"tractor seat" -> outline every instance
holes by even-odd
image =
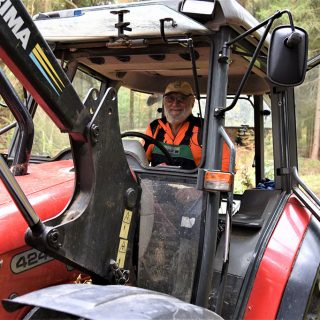
[[[138,166],[142,166],[147,167],[149,166],[149,161],[148,161],[143,147],[140,142],[136,140],[122,139],[122,141],[125,153],[126,154],[128,163],[130,167],[134,169]]]

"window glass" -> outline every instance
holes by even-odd
[[[274,180],[274,166],[273,143],[272,126],[271,111],[271,102],[269,97],[270,96],[264,95],[263,100],[264,120],[264,150],[265,178],[269,179],[270,180]]]
[[[226,130],[229,136],[234,143],[236,148],[236,170],[234,190],[237,194],[243,193],[243,191],[249,188],[253,188],[255,181],[254,156],[255,156],[254,147],[254,111],[251,100],[245,99],[239,99],[235,107],[231,111],[226,113],[225,118],[225,124]],[[227,99],[227,106],[232,102],[232,99]]]
[[[84,100],[88,93],[91,88],[96,88],[94,89],[100,90],[101,85],[101,81],[100,81],[85,73],[78,69],[72,83],[76,91],[79,96],[81,101],[85,101]]]
[[[7,131],[5,128],[15,121],[15,120],[9,109],[6,107],[4,102],[1,98],[1,95],[0,97],[0,130],[2,130],[2,132],[0,135],[0,153],[4,154],[8,154],[8,149],[10,145],[11,140],[13,136],[14,131],[15,130],[11,129]]]
[[[308,71],[304,83],[295,89],[296,114],[297,128],[297,142],[298,150],[299,174],[302,179],[311,189],[315,193],[320,197],[320,154],[319,150],[320,136],[320,65]]]
[[[39,107],[38,107],[34,117],[34,130],[35,134],[34,137],[34,141],[32,149],[32,155],[48,157],[53,157],[63,150],[70,146],[68,133],[61,133],[57,127],[43,110]]]
[[[13,127],[7,131],[5,128],[14,122],[16,122],[10,110],[6,105],[5,101],[3,99],[0,94],[0,128],[3,132],[0,135],[0,153],[7,154],[14,132],[14,127]],[[0,70],[11,83],[15,89],[16,93],[20,98],[23,102],[23,89],[19,81],[15,78],[11,72],[6,66],[2,64],[0,59]]]
[[[32,150],[32,155],[42,156],[49,157],[53,157],[63,150],[70,147],[69,138],[68,134],[59,132],[60,131],[52,121],[42,109],[39,106],[36,113],[34,117],[35,133],[34,142]],[[81,100],[84,100],[89,90],[92,88],[100,89],[101,83],[100,81],[90,76],[79,70],[78,70],[73,81],[73,85]]]
[[[241,194],[247,189],[256,187],[255,178],[256,173],[255,164],[255,150],[254,117],[253,98],[240,98],[235,107],[231,111],[226,113],[225,120],[225,124],[226,130],[229,136],[234,143],[236,148],[236,167],[235,184],[234,189],[236,194]],[[264,98],[264,110],[266,115],[263,117],[264,123],[264,177],[272,181],[274,178],[273,150],[270,109],[267,95]],[[229,105],[232,100],[228,98],[227,105]]]
[[[152,96],[149,94],[133,91],[125,87],[121,87],[118,92],[118,104],[120,127],[121,132],[128,131],[136,131],[144,133],[149,123],[153,120],[161,117],[161,110],[157,110],[162,107],[162,96]]]

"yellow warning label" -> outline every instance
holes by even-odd
[[[118,252],[126,253],[127,250],[128,240],[120,239],[119,245]]]
[[[131,222],[132,215],[132,211],[125,209],[123,217],[123,222],[127,223],[128,224],[132,223]]]
[[[127,248],[128,244],[128,240],[122,239],[120,239],[118,251],[117,258],[117,263],[120,268],[124,268],[125,261]]]
[[[120,231],[119,237],[125,239],[129,238],[128,237],[129,230],[132,217],[132,211],[125,209],[123,216],[123,219]]]
[[[116,261],[119,267],[120,268],[124,268],[126,253],[124,253],[118,252],[117,259],[117,261]]]
[[[130,227],[130,225],[132,218],[132,211],[125,209],[123,216],[123,218],[119,235],[119,246],[117,256],[117,263],[120,268],[124,268],[125,261],[126,257],[126,253],[128,245],[128,240],[127,240]]]
[[[121,226],[120,233],[119,237],[125,239],[129,238],[128,237],[128,234],[130,226],[130,224],[123,222]]]

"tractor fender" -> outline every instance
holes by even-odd
[[[51,287],[32,292],[16,298],[12,300],[7,300],[3,301],[4,306],[7,310],[15,311],[16,309],[26,305],[40,308],[31,311],[32,315],[30,318],[27,314],[26,319],[39,319],[36,312],[42,312],[42,318],[45,312],[41,308],[47,309],[45,315],[48,316],[51,312],[58,316],[61,311],[64,320],[66,314],[87,319],[203,319],[218,320],[222,318],[213,312],[207,309],[187,303],[168,295],[144,289],[129,286],[113,285],[103,286],[87,284],[66,284]]]

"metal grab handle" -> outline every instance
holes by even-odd
[[[311,198],[320,208],[320,202],[319,198],[315,195],[307,185],[303,182],[298,173],[297,167],[294,166],[292,169],[292,172],[294,177],[302,188]]]
[[[315,218],[320,222],[320,212],[319,214],[320,201],[319,199],[302,180],[298,174],[297,166],[296,168],[295,166],[291,168],[292,175],[298,183],[297,185],[293,186],[293,192],[298,198],[310,211]]]
[[[43,232],[45,228],[39,217],[34,210],[15,178],[12,173],[9,169],[5,161],[0,154],[0,177],[9,193],[12,199],[21,213],[23,217],[32,231],[37,234],[39,234]]]
[[[221,315],[223,303],[227,276],[229,263],[230,243],[231,239],[232,219],[233,195],[233,184],[232,186],[232,191],[228,192],[227,203],[227,209],[225,221],[225,234],[224,255],[223,262],[219,287],[217,298],[215,313],[216,312]],[[230,157],[229,170],[231,173],[235,173],[235,165],[236,151],[234,146],[230,138],[223,127],[219,125],[219,133],[228,146],[230,150]]]

